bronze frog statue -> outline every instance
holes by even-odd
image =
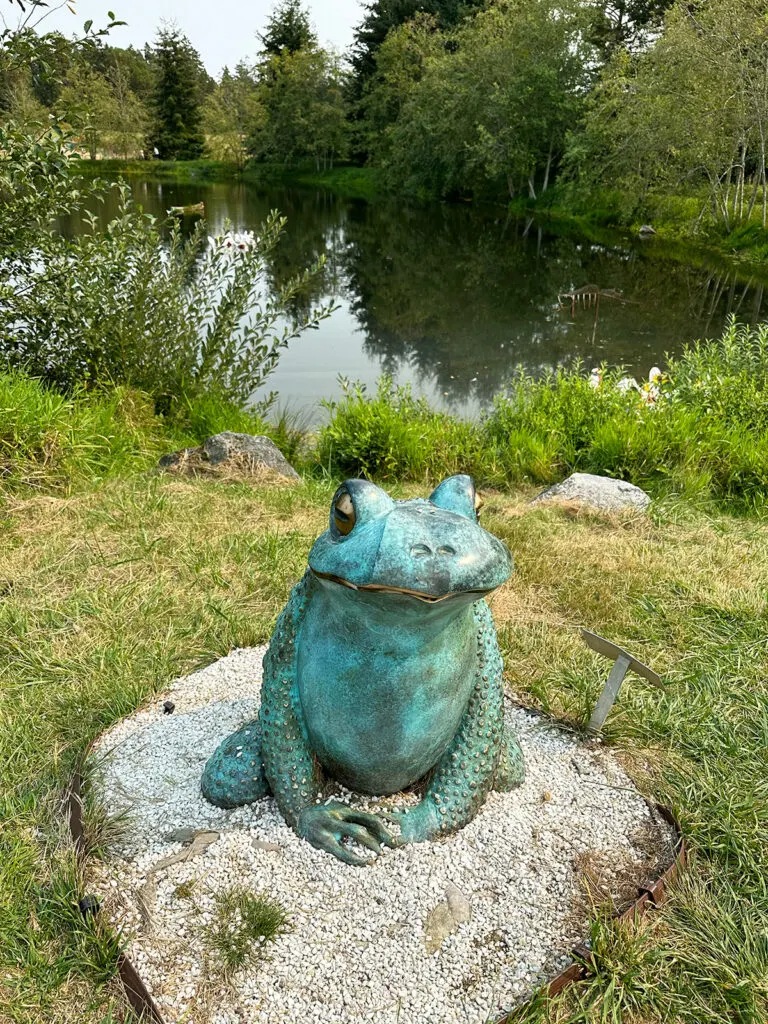
[[[207,763],[202,780],[202,793],[211,802],[226,809],[273,795],[287,822],[308,842],[350,864],[367,863],[345,842],[352,840],[378,854],[382,847],[438,839],[461,828],[474,817],[492,788],[505,791],[521,783],[525,771],[519,743],[504,727],[502,663],[490,610],[483,598],[509,579],[513,561],[505,545],[478,524],[478,497],[470,477],[458,474],[443,481],[427,499],[396,501],[370,481],[348,479],[333,496],[329,526],[311,548],[308,568],[279,617],[265,657],[259,716],[225,740]],[[384,795],[421,785],[421,797],[416,807],[384,816],[357,810],[340,801],[322,802],[328,778],[360,793]],[[398,823],[401,835],[393,836],[386,817]]]

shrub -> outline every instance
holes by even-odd
[[[421,480],[461,472],[481,472],[480,466],[484,459],[479,427],[434,410],[421,398],[415,398],[409,386],[396,386],[388,375],[380,380],[375,396],[370,396],[363,385],[343,382],[344,396],[340,401],[323,403],[331,414],[330,422],[320,430],[315,457],[325,467],[346,476],[374,477],[384,480],[402,479]]]
[[[93,217],[90,233],[70,241],[51,236],[39,260],[18,282],[13,296],[0,311],[0,345],[10,359],[63,388],[74,388],[80,381],[111,382],[141,390],[153,396],[160,410],[176,401],[210,392],[242,405],[267,378],[290,340],[328,315],[329,307],[311,310],[304,319],[290,320],[287,313],[290,303],[320,268],[322,260],[284,284],[274,297],[262,301],[260,279],[286,222],[273,211],[258,233],[208,240],[200,225],[186,241],[177,223],[166,246],[154,219],[135,208],[124,185],[120,187],[120,213],[101,234]]]
[[[632,398],[613,387],[618,375],[605,373],[603,386],[598,389],[591,386],[581,366],[571,370],[558,370],[538,380],[520,371],[505,391],[497,397],[491,414],[484,426],[484,438],[494,447],[505,478],[549,483],[559,478],[563,472],[584,461],[595,435],[617,416],[625,417],[633,404]]]
[[[730,323],[720,339],[691,345],[678,359],[671,360],[657,402],[648,404],[636,390],[619,388],[620,371],[603,369],[601,385],[595,388],[580,365],[570,370],[561,369],[537,379],[520,371],[494,404],[491,414],[481,423],[464,422],[430,408],[426,400],[414,398],[408,388],[397,388],[385,377],[374,397],[359,386],[348,387],[342,401],[328,404],[332,419],[319,435],[317,456],[326,468],[340,475],[361,475],[390,479],[434,480],[453,472],[470,472],[481,483],[499,486],[526,482],[546,485],[574,471],[612,475],[658,491],[672,489],[690,496],[722,498],[751,508],[765,503],[768,495],[768,324],[751,328]]]

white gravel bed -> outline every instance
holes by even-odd
[[[94,870],[93,883],[104,898],[104,912],[124,931],[130,956],[168,1022],[227,1024],[358,1024],[483,1024],[523,1000],[571,961],[570,950],[586,936],[588,908],[583,882],[585,871],[608,894],[620,895],[658,875],[655,855],[671,861],[671,831],[654,817],[622,769],[599,744],[587,743],[510,704],[506,720],[519,737],[526,759],[526,781],[517,791],[491,795],[473,823],[446,840],[386,851],[370,867],[349,867],[298,838],[285,824],[271,798],[228,812],[205,803],[198,786],[205,761],[223,738],[257,712],[263,648],[240,650],[175,684],[163,698],[115,726],[100,740],[97,785],[108,812],[126,814],[120,848]],[[263,957],[224,983],[204,937],[216,894],[241,884],[279,901],[288,912],[291,929],[274,940]],[[471,916],[430,955],[425,945],[425,921],[454,885],[471,905]],[[219,832],[202,853],[163,867],[157,863],[186,848],[168,837],[180,829]],[[377,801],[341,794],[356,805],[373,808]],[[385,807],[404,806],[412,797],[383,800]],[[164,698],[176,703],[172,714],[163,713]]]

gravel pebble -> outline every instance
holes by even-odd
[[[221,740],[257,713],[263,648],[240,650],[180,681],[151,706],[122,721],[100,739],[96,784],[109,813],[125,815],[123,836],[109,858],[96,867],[94,880],[113,923],[123,929],[130,956],[167,1020],[212,1024],[285,1024],[286,1020],[320,1024],[481,1024],[530,997],[536,988],[571,962],[570,949],[586,935],[588,910],[581,882],[585,857],[603,865],[602,881],[629,875],[647,881],[649,833],[662,851],[670,847],[669,828],[656,820],[626,774],[599,744],[588,743],[509,703],[505,713],[524,750],[527,774],[523,786],[509,794],[492,793],[474,821],[448,840],[385,851],[369,868],[349,867],[298,838],[286,825],[271,798],[227,812],[205,803],[198,786],[205,761]],[[289,913],[291,929],[270,944],[267,955],[223,984],[205,947],[203,931],[215,907],[215,894],[242,884],[279,901]],[[453,886],[466,896],[472,915],[430,955],[425,948],[424,922]],[[191,829],[221,833],[202,853],[153,871],[153,866],[184,849]],[[415,795],[378,800],[339,790],[334,796],[366,808],[407,806]],[[164,700],[175,703],[173,715],[163,714]]]

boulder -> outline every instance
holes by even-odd
[[[163,456],[159,461],[158,468],[189,474],[204,473],[213,469],[226,469],[230,467],[251,472],[266,469],[292,480],[299,480],[299,475],[270,438],[227,431],[211,436],[198,448],[189,448]]]
[[[534,505],[546,502],[571,502],[605,511],[616,511],[627,509],[646,510],[651,502],[650,496],[640,488],[630,483],[610,477],[585,473],[574,473],[565,480],[548,488],[534,498],[530,504]]]

